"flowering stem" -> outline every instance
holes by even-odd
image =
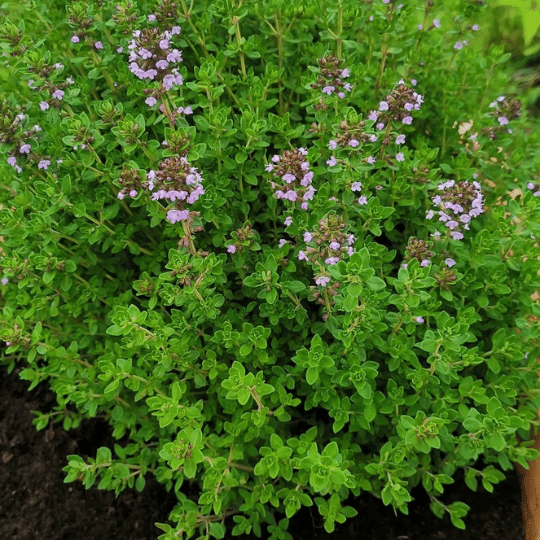
[[[146,147],[146,142],[142,141],[140,143],[139,141],[139,146],[142,150],[144,154],[148,157],[151,162],[152,163],[156,162],[157,158],[148,152],[147,148]]]
[[[342,46],[342,42],[341,38],[340,38],[343,26],[343,9],[341,0],[338,0],[338,20],[337,35],[336,39],[337,43],[337,59],[341,59]]]
[[[387,125],[384,137],[385,140],[388,137],[392,127],[391,121],[389,121],[388,125]],[[386,145],[382,144],[379,158],[381,160],[383,159],[385,152]]]
[[[36,9],[32,11],[33,15],[35,15],[40,21],[47,29],[47,33],[50,33],[52,29],[51,25],[43,18],[39,12],[40,11]]]
[[[302,307],[301,303],[296,295],[293,295],[290,291],[286,290],[285,293],[295,304],[297,306],[296,309],[302,309]],[[283,288],[281,284],[277,283],[277,287],[281,290],[283,290]]]
[[[241,48],[242,44],[242,40],[240,31],[239,18],[233,15],[232,19],[232,23],[235,28],[235,35],[237,44],[239,48],[240,59],[241,65],[242,74],[245,80],[247,76],[245,61],[245,55]]]
[[[112,79],[109,74],[106,70],[102,69],[101,73],[104,77],[112,93],[114,94],[116,93],[116,89],[112,80]],[[89,50],[93,58],[95,63],[97,66],[101,66],[102,62],[102,60],[93,50]]]
[[[209,59],[209,54],[205,42],[204,37],[201,37],[198,30],[195,26],[191,19],[191,13],[193,6],[193,0],[192,1],[189,10],[186,7],[184,0],[181,0],[181,4],[184,12],[182,16],[189,24],[193,31],[195,32],[198,43],[202,48],[206,59]],[[191,47],[196,55],[198,53],[190,42],[189,42]]]
[[[385,34],[381,52],[381,61],[379,73],[375,85],[374,95],[376,99],[380,86],[385,67],[387,57],[389,49],[387,43],[388,38],[388,34]]]
[[[188,237],[190,251],[192,255],[196,255],[196,252],[192,237],[189,230],[188,226],[185,220],[182,221],[182,225],[184,232],[185,236]]]
[[[328,316],[331,315],[331,307],[330,298],[328,292],[329,291],[325,289],[323,292],[323,296],[325,301],[325,304],[327,311]]]
[[[112,37],[106,26],[105,27],[104,25],[103,30],[110,44],[113,46],[115,45],[114,39]],[[96,19],[102,22],[103,22],[102,12],[103,10],[103,6],[100,6],[100,8],[98,14],[96,15]]]

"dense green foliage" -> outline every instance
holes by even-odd
[[[449,512],[455,526],[463,528],[467,505],[444,502],[444,488],[461,468],[471,489],[498,483],[515,461],[524,465],[537,454],[520,441],[538,421],[538,324],[529,322],[540,310],[530,297],[538,284],[538,133],[528,131],[520,102],[508,92],[503,48],[492,47],[486,57],[470,47],[482,7],[477,1],[445,1],[438,14],[430,2],[226,0],[172,4],[164,2],[70,2],[63,12],[56,2],[31,2],[32,15],[0,25],[4,74],[0,98],[0,222],[2,258],[0,337],[7,343],[0,360],[35,386],[45,380],[58,396],[55,411],[35,415],[38,430],[54,420],[70,430],[86,417],[105,416],[118,439],[129,436],[129,444],[100,449],[94,460],[70,455],[65,479],[119,492],[128,487],[143,490],[149,473],[175,492],[179,500],[160,539],[222,537],[250,532],[268,539],[289,539],[288,522],[301,506],[317,506],[328,531],[355,514],[350,497],[370,493],[406,513],[412,487],[422,483],[438,516]],[[513,201],[506,192],[521,187],[523,195]]]

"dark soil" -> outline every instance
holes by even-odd
[[[4,365],[0,368],[0,539],[15,540],[155,540],[163,532],[154,526],[155,522],[166,523],[169,513],[176,503],[176,497],[167,493],[166,489],[148,474],[145,491],[125,490],[116,499],[114,492],[100,491],[95,485],[88,491],[78,482],[65,484],[62,469],[67,463],[66,456],[72,454],[93,458],[99,446],[113,447],[115,441],[106,422],[100,419],[85,420],[78,429],[65,432],[58,423],[39,433],[32,424],[32,410],[50,411],[56,400],[44,382],[28,393],[29,382],[18,379],[17,369],[9,376]],[[511,471],[504,482],[495,487],[495,494],[490,494],[481,488],[476,493],[469,490],[460,479],[447,488],[441,499],[447,504],[460,499],[472,508],[465,519],[466,531],[455,529],[447,516],[440,520],[429,510],[429,502],[422,487],[413,491],[414,503],[410,504],[408,517],[401,514],[395,517],[393,510],[372,496],[364,496],[350,503],[357,508],[359,515],[343,524],[332,534],[327,534],[317,510],[305,508],[292,518],[289,530],[295,540],[340,540],[347,539],[378,540],[490,540],[523,540],[520,501],[521,494],[517,473]],[[244,536],[239,540],[252,540]]]

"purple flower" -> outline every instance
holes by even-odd
[[[424,267],[429,265],[430,264],[430,260],[426,259],[423,259],[421,263],[421,266]]]
[[[325,262],[326,264],[331,265],[337,264],[339,261],[340,260],[339,257],[330,257],[325,260]]]
[[[348,69],[343,69],[341,73],[341,77],[345,78],[349,77],[350,73],[350,70]]]
[[[163,77],[163,81],[162,82],[163,86],[166,90],[170,90],[173,88],[176,81],[176,77],[172,74],[168,74]]]
[[[307,256],[304,252],[305,251],[300,250],[299,254],[298,255],[298,259],[300,260],[304,260],[308,261],[309,260]]]
[[[362,187],[362,183],[360,182],[353,182],[352,187],[351,185],[351,190],[354,191],[361,191]]]
[[[118,199],[123,200],[125,196],[126,195],[122,192],[119,192],[117,195]]]
[[[178,49],[173,49],[172,51],[168,53],[166,58],[168,62],[172,63],[175,62],[181,62],[182,60],[181,51],[177,50]]]
[[[64,93],[64,91],[60,90],[56,90],[56,91],[52,93],[52,97],[59,100],[62,100]]]
[[[350,147],[354,148],[359,146],[359,141],[355,139],[351,139],[348,144],[349,144]]]
[[[331,167],[335,166],[337,163],[337,161],[335,157],[333,156],[328,160],[326,161],[327,165],[329,165]]]
[[[314,175],[313,171],[309,171],[311,172],[306,173],[300,183],[301,183],[301,185],[305,187],[306,186],[310,183],[314,176]]]
[[[374,121],[374,122],[377,121],[377,111],[373,110],[374,111],[371,111],[368,117],[368,119]]]
[[[167,220],[171,223],[175,223],[182,220],[186,220],[187,219],[189,215],[189,211],[187,210],[179,211],[181,210],[169,210],[167,214]]]
[[[337,142],[334,140],[330,140],[328,144],[328,148],[332,150],[336,148],[337,146]]]
[[[335,88],[334,86],[325,86],[322,90],[323,93],[327,93],[325,94],[331,95]]]
[[[282,178],[285,182],[289,184],[289,183],[293,182],[296,178],[293,174],[287,173],[288,174],[284,174]]]
[[[167,60],[161,59],[163,60],[159,60],[156,64],[156,68],[157,67],[160,69],[165,69],[168,67],[169,63]]]
[[[405,135],[399,134],[401,135],[398,135],[395,142],[399,145],[399,144],[403,144],[405,141]]]
[[[407,125],[411,125],[413,120],[414,119],[410,116],[407,116],[403,118],[402,123]]]
[[[38,168],[46,170],[50,164],[51,163],[50,160],[41,160],[38,164]]]
[[[455,265],[456,263],[456,261],[451,258],[447,258],[446,257],[445,262],[448,267],[451,267]]]
[[[366,205],[367,203],[367,198],[366,196],[362,196],[358,199],[358,203],[361,205]]]
[[[479,29],[479,25],[477,24],[474,25],[470,28],[474,31],[478,31]]]
[[[79,37],[75,35],[73,37],[72,35],[71,42],[74,43],[78,43],[79,41]]]
[[[148,21],[152,22],[156,20],[156,16],[154,14],[150,14],[149,16],[148,14]]]
[[[284,243],[285,244],[289,242],[285,239],[280,239],[279,244],[279,248],[283,247]]]
[[[96,43],[94,44],[96,49],[103,49],[103,43],[100,41],[96,41],[98,42],[94,42]]]
[[[378,139],[378,137],[374,134],[373,133],[370,137],[370,141],[372,142],[376,142]]]
[[[159,43],[159,47],[164,50],[169,48],[169,40],[167,39],[161,39]]]
[[[436,28],[440,28],[440,23],[439,19],[435,19],[433,20],[433,24]]]
[[[382,101],[380,102],[379,111],[385,111],[389,109],[389,106],[387,102],[386,101]]]
[[[330,280],[330,277],[324,276],[318,276],[320,277],[316,278],[316,284],[325,287]]]
[[[286,192],[283,198],[292,202],[296,201],[298,197],[298,195],[295,190],[291,190],[287,192]]]
[[[31,146],[30,144],[25,144],[20,147],[20,153],[26,153],[28,154],[30,152]]]
[[[376,127],[378,130],[382,130],[384,128],[385,124],[382,122],[381,122],[377,124]]]
[[[370,156],[367,158],[367,162],[370,164],[374,164],[376,162],[376,158],[372,156]]]
[[[422,323],[425,322],[422,316],[418,316],[417,318],[416,316],[416,320],[418,323]]]
[[[498,120],[501,126],[506,125],[510,122],[509,121],[507,117],[503,116],[502,116],[498,118]]]
[[[331,242],[329,245],[330,249],[335,250],[333,251],[340,249],[340,244],[337,242]]]
[[[396,155],[396,160],[402,162],[404,161],[404,153],[401,152]]]
[[[150,106],[154,106],[157,102],[156,98],[152,97],[148,97],[145,101],[146,104]]]
[[[307,232],[304,232],[303,239],[306,242],[310,242],[312,240],[312,236],[311,233]]]
[[[49,104],[47,102],[43,101],[41,101],[40,104],[40,109],[43,111],[47,110],[49,108]]]
[[[16,164],[16,157],[14,156],[12,156],[8,158],[7,161],[8,164],[14,167]],[[531,187],[530,189],[532,189]]]
[[[144,48],[140,48],[142,49],[139,49],[139,54],[140,56],[143,60],[148,59],[152,57],[152,53],[148,50]],[[133,57],[136,58],[136,55]]]
[[[232,254],[236,252],[236,248],[237,249],[235,245],[230,245],[227,247],[227,251]]]
[[[271,172],[273,170],[273,166],[272,164],[268,164],[265,169],[266,172]]]
[[[5,277],[1,279],[1,283],[2,285],[6,285],[9,281],[9,279]]]
[[[284,223],[286,226],[290,226],[293,220],[292,216],[288,216],[284,221]]]

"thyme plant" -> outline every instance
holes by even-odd
[[[502,48],[492,47],[486,57],[470,45],[481,22],[483,3],[474,1],[398,1],[306,0],[121,1],[99,0],[62,3],[27,1],[31,9],[22,18],[8,17],[1,26],[0,165],[1,286],[0,361],[35,386],[46,383],[57,395],[57,406],[50,412],[35,412],[37,430],[59,421],[67,431],[98,415],[107,419],[118,442],[90,459],[69,455],[64,480],[108,490],[142,489],[151,474],[179,499],[158,539],[216,538],[247,533],[274,540],[291,538],[288,522],[302,506],[316,506],[328,531],[356,514],[354,497],[372,495],[406,514],[412,488],[422,483],[438,516],[448,512],[455,526],[464,529],[467,504],[445,502],[444,488],[463,469],[468,487],[492,490],[510,468],[538,456],[524,440],[539,422],[538,305],[530,298],[538,283],[539,140],[508,83]]]

